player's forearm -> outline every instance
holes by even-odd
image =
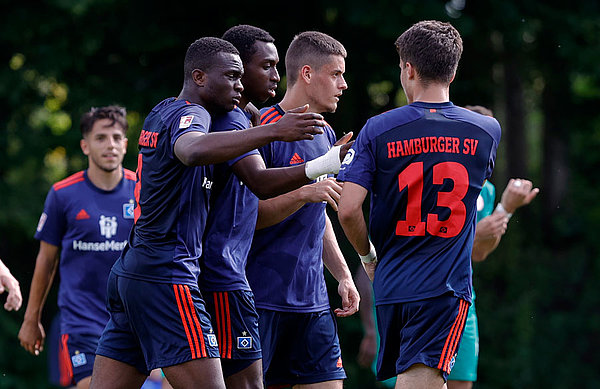
[[[475,239],[473,244],[472,255],[472,260],[475,262],[480,262],[485,260],[489,254],[495,250],[499,244],[501,239],[501,235],[496,237],[487,239]]]
[[[329,217],[326,216],[326,221],[325,232],[323,238],[323,263],[335,279],[339,282],[353,278],[344,258],[338,243]]]
[[[348,240],[358,254],[365,255],[370,252],[370,247],[366,223],[361,209],[350,210],[346,208],[343,208],[343,203],[340,203],[340,207],[338,213],[340,223]]]
[[[370,335],[375,333],[375,323],[373,315],[373,308],[372,285],[365,271],[362,266],[359,266],[355,275],[355,284],[360,294],[360,305],[359,314],[366,334]]]
[[[58,263],[58,258],[50,258],[42,255],[38,255],[31,285],[25,316],[25,320],[39,321],[41,318],[43,307],[52,284],[56,271]]]
[[[259,208],[257,221],[255,230],[259,230],[277,224],[281,222],[298,210],[305,204],[302,193],[303,187],[273,198],[259,201]]]
[[[196,137],[186,145],[182,145],[176,144],[176,156],[187,166],[194,166],[221,163],[232,159],[252,150],[256,149],[278,139],[275,129],[272,124],[268,124],[241,131],[227,131],[210,133]]]
[[[249,171],[244,176],[243,181],[258,198],[263,199],[271,198],[297,189],[306,184],[311,182],[306,176],[303,165],[289,167],[277,168],[266,168],[257,170]],[[240,175],[236,172],[239,178]]]

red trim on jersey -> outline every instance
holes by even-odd
[[[282,116],[276,109],[275,112],[274,112],[269,115],[264,117],[265,118],[261,120],[261,124],[266,124],[271,123],[270,120],[272,119],[274,120],[271,122],[275,122],[281,118]],[[278,115],[279,115],[279,117],[275,117]]]
[[[125,179],[135,181],[136,179],[136,173],[130,170],[126,169],[124,169],[124,175]]]
[[[190,348],[192,359],[198,358],[192,339],[188,325],[186,321],[186,316],[183,311],[182,302],[180,297],[178,287],[181,285],[177,285],[173,285],[176,300],[182,322],[188,341]]]
[[[264,112],[261,116],[261,124],[265,124],[265,121],[269,119],[274,111],[277,112],[276,108],[275,107],[271,107],[271,108]],[[269,118],[266,117],[269,116]]]
[[[59,350],[59,364],[60,382],[61,386],[67,387],[73,385],[73,370],[67,343],[69,336],[68,334],[62,334],[61,339]]]
[[[134,197],[135,201],[134,214],[134,223],[137,223],[137,221],[141,215],[141,210],[139,202],[140,198],[141,186],[141,176],[143,161],[141,152],[138,155],[138,163],[135,175],[136,175],[135,179],[136,181],[134,189]]]
[[[84,181],[84,171],[80,171],[54,184],[53,187],[54,190],[57,191],[66,187],[70,186],[79,182]]]
[[[207,353],[205,345],[203,333],[202,328],[199,321],[195,307],[193,303],[192,297],[188,286],[184,285],[183,287],[185,290],[190,308],[194,321],[195,327],[199,337],[200,341],[200,351],[202,357],[207,357]]]
[[[448,366],[456,352],[456,350],[466,319],[467,313],[469,306],[467,302],[463,300],[459,300],[459,312],[452,326],[449,334],[446,340],[437,368],[446,372],[450,373]]]

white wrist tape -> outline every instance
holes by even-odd
[[[500,202],[499,202],[496,207],[496,209],[497,211],[505,213],[509,221],[513,214],[512,213],[508,213],[505,209]]]
[[[341,146],[333,146],[328,152],[321,156],[313,160],[309,161],[305,163],[305,173],[308,178],[312,180],[316,179],[316,178],[325,174],[338,174],[341,164],[339,154],[339,150]]]
[[[363,263],[376,263],[377,261],[377,257],[376,253],[375,248],[371,241],[369,241],[370,249],[369,253],[365,255],[359,255],[360,258]]]

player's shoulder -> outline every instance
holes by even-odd
[[[269,107],[261,108],[259,111],[261,115],[261,124],[265,124],[272,123],[278,120],[283,116],[285,112],[280,108],[278,104]]]
[[[236,130],[245,129],[250,127],[250,121],[249,114],[240,108],[236,106],[233,110],[223,114],[212,117],[211,131],[215,131]]]
[[[67,177],[57,182],[52,185],[52,191],[57,192],[66,188],[72,187],[76,185],[85,181],[85,172],[82,170]]]
[[[367,121],[363,129],[365,132],[365,136],[369,136],[371,138],[375,137],[390,130],[410,123],[423,117],[423,112],[412,105],[406,105],[404,106],[395,108],[371,117]]]
[[[181,126],[191,125],[195,118],[198,118],[203,121],[210,120],[210,115],[206,109],[200,105],[189,101],[170,97],[160,102],[153,108],[152,113],[161,119],[161,121],[168,125],[177,120],[179,124]]]
[[[128,169],[124,169],[124,179],[130,181],[136,181],[136,173]]]
[[[452,106],[451,108],[443,111],[443,115],[450,119],[462,121],[476,126],[487,132],[494,138],[499,140],[501,129],[499,122],[493,117],[481,114],[459,106]]]

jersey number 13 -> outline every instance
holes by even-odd
[[[438,192],[436,205],[450,209],[450,214],[446,220],[439,220],[439,215],[432,213],[427,214],[426,221],[422,221],[421,208],[422,210],[423,180],[423,162],[413,162],[398,175],[399,189],[401,193],[406,187],[408,196],[406,214],[406,220],[398,220],[396,227],[396,235],[405,236],[423,236],[427,233],[434,236],[449,238],[457,236],[464,226],[466,218],[466,207],[463,200],[469,188],[469,178],[467,170],[462,164],[455,162],[443,162],[433,166],[433,185],[442,185],[445,179],[453,180],[453,189],[448,192]]]

